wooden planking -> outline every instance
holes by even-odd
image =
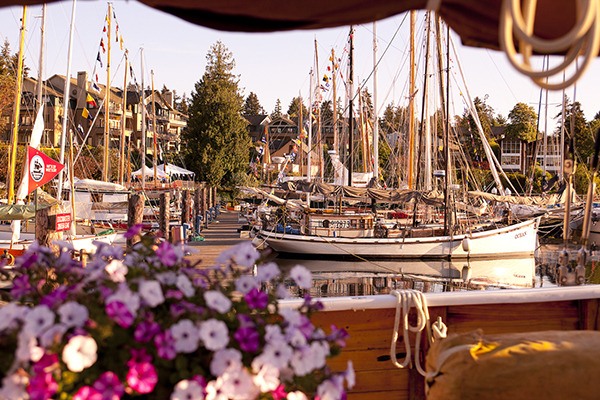
[[[582,323],[580,328],[586,330],[600,330],[600,301],[597,299],[592,299],[590,300],[582,301],[580,304]]]
[[[388,373],[383,373],[380,371],[356,371],[356,386],[348,393],[355,394],[361,393],[386,392],[393,392],[404,393],[404,396],[399,398],[407,398],[409,385],[409,377],[408,370],[404,370],[396,369],[395,371],[391,371]],[[392,398],[390,397],[381,397],[384,398]]]

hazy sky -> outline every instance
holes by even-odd
[[[240,83],[245,96],[254,91],[267,112],[273,111],[277,99],[281,100],[283,111],[287,110],[292,98],[299,95],[308,98],[310,82],[309,72],[315,64],[315,39],[319,61],[319,80],[324,76],[332,47],[345,61],[349,27],[333,29],[256,34],[222,32],[197,26],[133,1],[113,3],[120,33],[129,52],[136,77],[141,82],[140,48],[144,55],[145,85],[150,87],[153,70],[155,89],[161,89],[164,85],[180,94],[190,94],[204,72],[207,54],[211,45],[220,39],[232,53],[236,63],[235,73],[240,76]],[[460,46],[460,39],[453,34],[469,94],[472,98],[489,96],[486,102],[505,117],[516,102],[524,102],[538,109],[540,90],[514,70],[502,52]],[[381,58],[378,70],[378,100],[381,112],[386,104],[405,104],[407,96],[407,83],[408,23],[403,14],[377,23],[378,54]],[[73,50],[72,75],[84,70],[91,75],[97,65],[96,60],[107,10],[107,3],[98,1],[81,1],[76,4]],[[44,79],[56,73],[66,74],[67,53],[72,3],[65,1],[48,5],[46,28],[47,46]],[[591,119],[600,108],[600,102],[596,93],[600,87],[600,64],[596,61],[577,86],[566,91],[567,96],[581,102],[587,117]],[[373,24],[355,26],[355,82],[360,83],[370,76],[373,66]],[[39,55],[41,6],[28,7],[26,46],[26,63],[31,69],[30,75],[37,76]],[[9,40],[13,52],[18,51],[19,20],[22,14],[22,7],[0,8],[0,38]],[[111,66],[115,86],[121,87],[123,80],[122,52],[114,42]],[[561,92],[549,94],[548,116],[552,117],[558,113]],[[423,15],[419,17],[417,39],[423,38]],[[99,83],[105,83],[105,72],[99,71]],[[366,84],[371,93],[374,87],[370,79]],[[459,89],[454,95],[464,95],[467,89]],[[462,106],[458,103],[456,113],[462,113]],[[453,75],[460,71],[453,66]],[[549,120],[549,126],[554,126],[555,121]]]

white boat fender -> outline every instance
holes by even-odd
[[[461,273],[461,277],[464,283],[468,282],[471,278],[471,267],[467,264],[465,264],[462,268]]]
[[[565,265],[561,265],[558,269],[558,280],[561,286],[565,286],[568,282],[569,268]]]
[[[575,269],[575,282],[577,285],[581,285],[585,283],[585,265],[579,264]]]
[[[467,252],[468,254],[470,251],[470,240],[468,237],[464,237],[462,241],[462,247],[463,251]]]

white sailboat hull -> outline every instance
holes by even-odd
[[[313,236],[272,232],[261,229],[254,240],[263,241],[271,248],[279,253],[309,256],[360,257],[368,259],[387,258],[393,259],[410,258],[449,258],[456,259],[479,258],[496,258],[504,256],[530,256],[534,254],[538,244],[537,237],[537,231],[540,219],[538,218],[501,228],[468,234],[414,238],[348,238]]]

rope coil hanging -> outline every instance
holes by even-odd
[[[438,339],[445,338],[447,334],[447,329],[440,317],[431,327],[429,323],[430,321],[426,297],[421,291],[410,289],[403,290],[395,290],[391,292],[397,299],[394,327],[390,351],[390,355],[392,362],[396,367],[401,368],[412,367],[412,352],[409,337],[409,332],[416,332],[414,364],[419,373],[424,376],[427,374],[422,367],[419,358],[421,335],[424,329],[426,331],[429,344]],[[403,340],[406,353],[405,359],[400,363],[396,356],[396,346],[399,335],[400,321],[402,321]],[[408,317],[410,310],[414,305],[417,315],[417,323],[413,326],[409,324]]]
[[[600,0],[576,0],[577,13],[575,25],[564,35],[555,39],[544,39],[534,35],[535,16],[537,0],[523,0],[523,8],[521,8],[521,0],[503,0],[500,15],[499,40],[501,49],[506,53],[511,64],[520,72],[529,77],[540,87],[549,90],[561,90],[570,86],[578,80],[589,66],[600,50]],[[531,65],[531,57],[533,53],[544,54],[553,54],[566,51],[563,61],[557,65],[546,70],[534,70]],[[580,66],[576,64],[574,73],[569,78],[557,83],[549,83],[546,79],[564,73],[576,60],[579,55],[584,58]],[[520,54],[523,58],[519,61],[513,38],[513,33],[519,41]]]

